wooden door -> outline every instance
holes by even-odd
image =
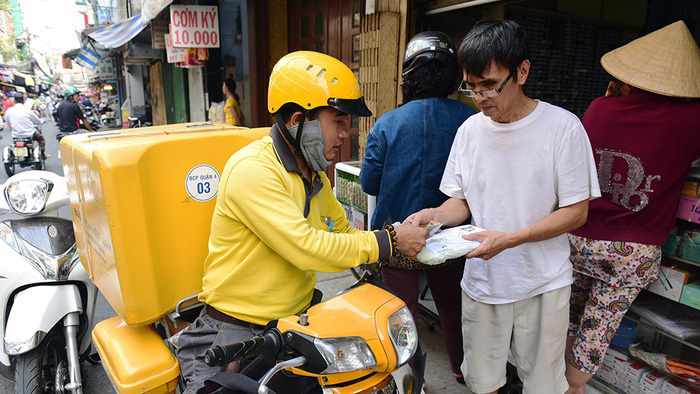
[[[324,53],[339,59],[354,71],[359,80],[360,48],[360,21],[362,0],[290,0],[288,3],[290,51],[303,50],[310,50]],[[336,161],[353,161],[363,159],[358,157],[359,145],[359,121],[356,117],[352,117],[350,127],[350,136],[344,143]],[[334,165],[326,171],[332,179]]]
[[[163,63],[159,61],[149,67],[149,77],[151,89],[151,102],[153,126],[162,125],[167,124],[167,106],[166,106],[163,76]]]

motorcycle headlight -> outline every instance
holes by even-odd
[[[53,187],[53,183],[47,180],[39,179],[23,179],[12,183],[5,188],[5,198],[10,208],[16,213],[23,215],[32,215],[40,213],[44,210],[48,197]]]
[[[362,338],[356,337],[340,337],[336,338],[314,338],[314,345],[326,362],[328,366],[322,373],[332,373],[347,372],[372,368],[377,365],[376,359],[368,344]]]
[[[11,227],[4,223],[0,223],[0,238],[12,248],[19,253],[19,248],[17,242],[15,238],[14,232]]]
[[[397,368],[406,363],[414,354],[417,348],[418,340],[418,332],[413,318],[407,306],[405,306],[391,315],[388,321],[388,327],[391,340],[397,355]]]

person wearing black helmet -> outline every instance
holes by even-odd
[[[455,46],[447,35],[438,31],[428,31],[417,34],[407,44],[402,67],[402,80],[403,105],[383,115],[369,132],[360,178],[363,190],[369,194],[378,196],[372,222],[372,229],[379,229],[387,219],[402,221],[409,215],[421,209],[442,204],[447,198],[439,189],[439,184],[453,140],[459,126],[476,111],[462,103],[446,98],[457,88],[458,68]],[[418,278],[421,271],[425,274],[438,310],[451,369],[457,380],[463,382],[460,366],[463,359],[461,325],[461,296],[460,281],[464,265],[464,258],[449,260],[444,264],[430,269],[418,262],[401,255],[396,255],[384,263],[382,270],[384,280],[408,305],[416,319],[418,318]]]

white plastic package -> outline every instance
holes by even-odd
[[[472,241],[463,239],[461,236],[484,231],[484,229],[471,225],[464,225],[443,230],[433,235],[427,239],[426,244],[417,256],[419,262],[429,265],[436,265],[444,263],[447,260],[463,256],[475,249],[480,245],[480,240]]]
[[[220,102],[212,102],[209,109],[208,113],[209,117],[209,121],[213,123],[217,123],[221,124],[225,123],[225,101]]]

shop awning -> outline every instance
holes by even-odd
[[[15,77],[15,84],[20,85],[29,86],[33,86],[35,85],[33,77],[31,75],[25,74],[16,70],[12,70]],[[17,77],[23,78],[24,82],[25,83],[19,83],[19,81],[17,81]]]
[[[13,88],[18,92],[26,93],[26,90],[24,86],[19,86],[2,82],[0,82],[0,86],[4,86],[8,87]]]
[[[141,13],[113,25],[110,25],[99,30],[89,33],[89,37],[93,39],[105,47],[110,48],[116,48],[122,46],[133,38],[145,28],[144,24],[142,22],[142,17]]]

